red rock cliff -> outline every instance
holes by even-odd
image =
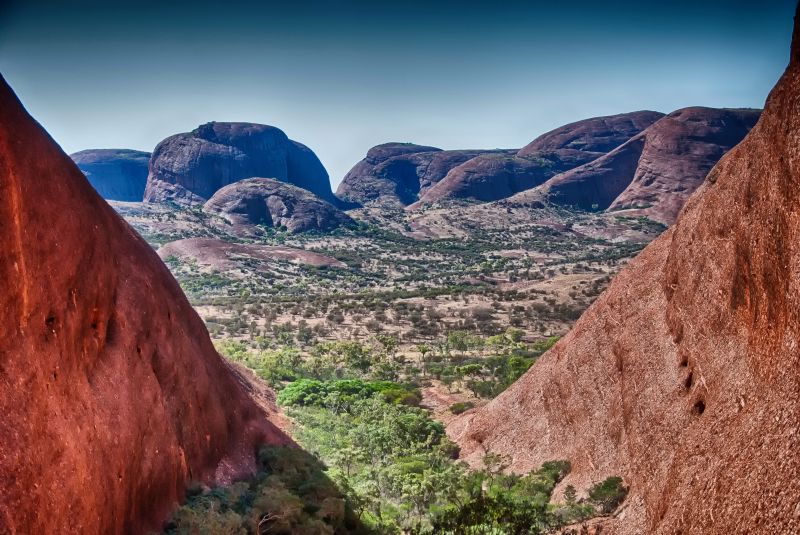
[[[464,456],[476,462],[487,449],[511,456],[516,470],[528,470],[549,459],[570,459],[574,469],[567,482],[583,488],[611,474],[624,476],[632,489],[623,510],[611,527],[622,533],[800,533],[800,342],[800,41],[796,27],[790,65],[768,99],[762,118],[742,143],[721,160],[683,210],[675,226],[646,248],[582,317],[572,331],[511,388],[486,407],[457,421],[448,431],[463,445]]]
[[[94,191],[81,172],[25,110],[5,82],[0,80],[0,277],[0,533],[22,534],[41,533],[142,533],[159,527],[190,481],[225,481],[254,467],[253,454],[260,443],[289,443],[289,439],[270,423],[265,413],[247,396],[236,375],[216,353],[203,324],[158,256]]]

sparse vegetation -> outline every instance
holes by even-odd
[[[288,256],[272,258],[244,251],[211,262],[174,254],[164,259],[205,320],[221,354],[248,367],[278,391],[278,401],[293,422],[293,434],[305,451],[263,449],[258,476],[224,489],[195,489],[167,526],[170,533],[451,533],[536,534],[615,510],[627,492],[618,477],[595,485],[584,500],[569,485],[557,506],[551,502],[554,487],[570,471],[567,462],[552,462],[525,476],[505,474],[506,459],[489,453],[484,470],[472,471],[457,460],[458,451],[434,416],[454,418],[498,395],[535,364],[604,289],[616,271],[662,228],[646,220],[552,208],[548,216],[564,223],[556,226],[531,220],[531,212],[507,211],[514,224],[480,225],[445,214],[439,222],[456,234],[434,238],[414,235],[432,211],[427,208],[415,215],[364,210],[357,225],[327,233],[291,234],[280,228],[262,228],[259,236],[243,238],[229,234],[231,227],[196,210],[127,207],[126,216],[154,246],[188,237],[210,237],[248,246],[293,248]],[[310,251],[329,259],[322,265],[305,264],[303,258]],[[610,240],[626,231],[639,239]],[[594,234],[574,230],[592,227]]]
[[[616,476],[612,476],[599,483],[591,487],[588,494],[591,502],[598,506],[603,513],[609,513],[615,510],[624,500],[627,495],[628,489],[624,486],[622,478]]]
[[[327,474],[325,466],[312,456],[298,448],[284,447],[263,447],[258,456],[259,473],[250,479],[227,487],[211,488],[195,485],[188,490],[186,503],[177,509],[165,527],[164,533],[186,535],[204,534],[213,535],[259,535],[264,533],[290,535],[346,534],[370,533],[359,521],[350,504]]]
[[[475,405],[471,402],[458,402],[453,404],[449,408],[450,412],[456,415],[461,414],[466,411],[472,409]]]

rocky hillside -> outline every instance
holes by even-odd
[[[663,113],[651,111],[639,111],[577,121],[555,129],[537,138],[518,152],[518,156],[533,156],[545,152],[561,151],[563,155],[569,151],[578,151],[596,157],[609,152],[645,129],[664,116]]]
[[[159,528],[190,482],[222,483],[249,472],[255,465],[254,452],[261,443],[287,444],[290,440],[269,421],[269,413],[247,395],[243,377],[218,356],[201,321],[156,253],[99,197],[73,162],[26,112],[4,80],[0,81],[0,238],[4,252],[0,260],[0,356],[0,489],[0,533],[144,533]]]
[[[202,204],[221,188],[242,179],[261,176],[272,177],[305,189],[330,202],[337,202],[331,191],[328,175],[318,158],[309,148],[288,138],[284,132],[275,127],[249,123],[222,123],[212,122],[200,126],[192,132],[174,135],[164,140],[157,145],[151,158],[144,197],[145,202],[158,202],[172,201],[181,204]]]
[[[645,249],[582,317],[571,331],[504,394],[450,427],[450,434],[461,443],[464,457],[475,462],[488,450],[509,456],[513,469],[527,470],[551,459],[570,459],[573,471],[563,484],[574,484],[580,492],[609,475],[621,475],[631,489],[622,512],[608,522],[615,533],[794,533],[800,530],[798,511],[800,456],[800,360],[796,346],[800,331],[800,280],[797,276],[800,197],[800,123],[796,110],[800,105],[800,35],[796,27],[790,65],[770,96],[760,120],[741,144],[721,160],[683,210],[675,225]]]
[[[538,186],[556,174],[593,160],[624,143],[664,115],[656,112],[641,111],[612,116],[593,118],[569,124],[544,134],[519,151],[480,155],[450,170],[446,176],[422,195],[417,206],[430,204],[449,199],[462,199],[482,201],[491,201],[506,198],[516,193]]]
[[[404,206],[412,203],[439,181],[453,168],[480,154],[490,151],[470,150],[460,150],[444,151],[438,148],[407,143],[387,143],[370,148],[364,160],[355,165],[347,174],[337,190],[337,196],[344,200],[361,204],[377,203],[398,206]]]
[[[311,230],[327,231],[342,225],[353,223],[352,219],[333,205],[304,189],[269,178],[250,178],[233,183],[218,190],[204,206],[205,211],[221,215],[233,224],[246,226],[261,225],[269,227],[284,227],[291,232],[301,232]]]
[[[659,222],[671,224],[688,198],[703,181],[709,171],[724,154],[740,142],[758,120],[760,110],[744,110],[692,107],[676,111],[663,118],[610,153],[582,166],[553,177],[541,189],[552,202],[588,210],[606,209],[613,210],[634,209],[636,214],[646,215]],[[522,194],[511,202],[522,202],[538,192]]]
[[[663,116],[656,112],[644,111],[585,120],[563,126],[541,136],[522,149],[468,150],[443,150],[433,147],[402,143],[389,143],[372,147],[364,159],[350,170],[338,188],[337,195],[343,199],[362,204],[387,204],[391,206],[424,205],[447,199],[466,199],[488,201],[504,198],[540,184],[558,172],[575,167],[595,159],[623,143]]]
[[[69,155],[78,166],[98,193],[107,200],[126,201],[132,201],[137,202],[142,200],[147,179],[150,153],[127,149],[88,149]]]

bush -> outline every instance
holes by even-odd
[[[323,381],[308,379],[301,379],[290,383],[280,391],[277,397],[278,404],[286,406],[312,406],[329,408],[336,411],[347,410],[355,401],[371,398],[378,394],[388,403],[416,406],[422,400],[416,391],[410,390],[397,383],[389,381],[365,381],[358,379]]]
[[[452,414],[458,415],[463,413],[470,409],[474,408],[474,403],[470,402],[458,402],[451,405],[449,409]]]
[[[435,513],[432,521],[433,533],[458,535],[467,533],[518,534],[537,535],[557,526],[558,519],[550,513],[549,501],[556,484],[568,473],[570,465],[565,461],[553,461],[544,463],[540,469],[525,476],[499,473],[503,458],[490,454],[494,461],[485,458],[486,465],[493,465],[496,471],[490,471],[491,475],[484,473],[473,473],[464,481],[466,493],[458,502],[442,508]]]
[[[609,513],[613,511],[623,502],[626,497],[628,492],[628,488],[624,487],[622,478],[615,476],[611,476],[602,482],[597,484],[590,488],[588,495],[590,500],[600,508],[605,513]]]
[[[422,397],[415,391],[410,391],[400,387],[395,388],[390,388],[382,391],[381,393],[385,401],[389,403],[406,405],[409,406],[419,406]]]
[[[255,535],[261,533],[285,534],[366,533],[345,497],[327,475],[325,466],[312,456],[296,447],[263,447],[259,453],[259,473],[249,480],[211,489],[196,487],[187,492],[187,502],[176,510],[165,527],[164,533],[175,534]]]

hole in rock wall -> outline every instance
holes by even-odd
[[[697,415],[702,415],[704,412],[706,407],[703,399],[698,399],[700,400],[696,401],[693,407],[692,412]]]

